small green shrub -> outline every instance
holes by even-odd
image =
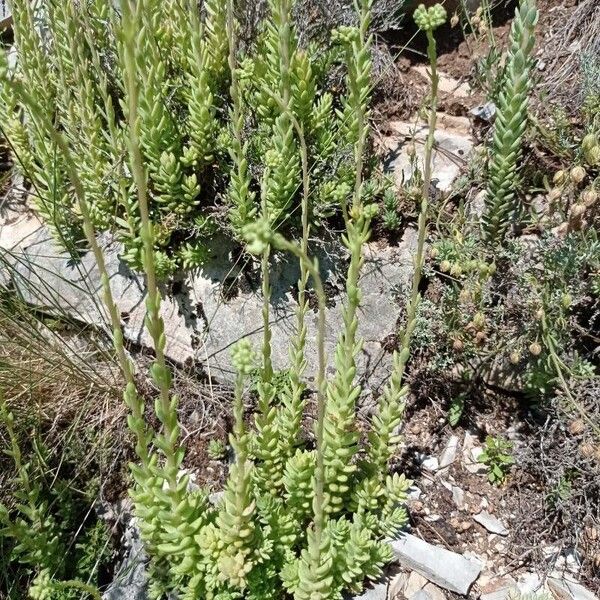
[[[0,539],[3,550],[2,562],[4,571],[10,579],[10,593],[22,594],[22,588],[28,588],[31,600],[76,600],[80,598],[100,599],[100,595],[95,586],[99,573],[112,559],[113,545],[106,524],[90,517],[90,504],[87,498],[79,498],[72,491],[72,482],[62,479],[60,466],[51,485],[46,476],[48,465],[45,461],[46,449],[38,445],[26,460],[15,431],[14,417],[0,395],[0,420],[7,434],[9,447],[6,452],[14,464],[15,476],[11,486],[13,490],[13,504],[0,504]]]
[[[490,482],[496,485],[501,485],[505,480],[515,462],[512,452],[513,444],[509,441],[499,437],[487,436],[485,441],[484,450],[477,460],[489,468],[488,477]]]

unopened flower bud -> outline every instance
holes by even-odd
[[[586,178],[587,174],[586,170],[581,166],[576,166],[571,169],[570,173],[570,177],[572,181],[575,185],[578,185]]]
[[[592,133],[590,133],[583,138],[581,146],[583,151],[586,152],[599,144],[598,139],[596,135]]]
[[[453,344],[452,346],[454,351],[459,352],[460,352],[464,349],[464,345],[462,341],[460,339],[456,338],[453,342]]]
[[[584,153],[585,158],[587,163],[591,166],[595,166],[600,164],[600,146],[594,146]]]
[[[406,152],[408,156],[412,158],[416,155],[416,146],[414,142],[411,142],[407,144],[406,148]]]
[[[570,217],[573,219],[578,219],[582,217],[585,213],[587,209],[586,205],[582,203],[575,203],[571,208],[570,213]]]
[[[481,22],[481,18],[478,16],[476,15],[472,17],[471,22],[472,27],[475,28],[479,26]]]
[[[456,27],[457,26],[459,22],[459,16],[455,12],[451,19],[450,23],[452,28]]]
[[[519,363],[520,361],[520,354],[516,351],[512,351],[509,357],[511,364],[515,365]]]
[[[475,337],[475,342],[477,345],[481,345],[485,342],[486,338],[486,334],[482,331],[478,331]]]
[[[240,373],[246,375],[252,373],[254,359],[254,355],[252,347],[249,341],[245,339],[240,341],[232,348],[231,353],[232,362],[236,370]]]
[[[553,179],[553,183],[558,186],[564,185],[566,181],[566,174],[564,170],[559,170],[554,174]]]
[[[565,292],[562,296],[561,301],[562,306],[566,309],[570,307],[572,303],[572,298],[570,294]]]
[[[459,299],[464,303],[468,302],[472,299],[472,295],[470,291],[466,288],[464,288],[460,291],[459,295]]]
[[[458,277],[462,275],[463,271],[462,266],[458,263],[453,263],[450,270],[450,274],[453,276]]]
[[[433,31],[446,22],[447,16],[445,8],[440,4],[436,4],[428,8],[427,8],[422,4],[420,4],[413,14],[414,21],[419,28],[424,31]]]
[[[545,314],[545,312],[543,308],[540,308],[536,310],[535,316],[536,320],[540,321],[544,318]]]
[[[534,343],[530,344],[529,349],[530,353],[534,356],[538,356],[542,353],[542,349],[541,345],[537,342],[532,342]]]
[[[597,201],[599,196],[597,191],[593,189],[588,189],[582,193],[581,198],[586,207],[590,207],[594,205]]]
[[[439,254],[439,250],[435,247],[432,247],[429,251],[429,255],[431,259],[435,259]]]
[[[486,321],[485,316],[482,312],[478,312],[474,315],[473,319],[473,323],[474,327],[478,330],[482,330],[484,328],[485,324]]]
[[[470,260],[465,263],[465,270],[469,272],[476,270],[478,266],[478,262],[475,260]]]
[[[449,272],[451,268],[451,264],[450,261],[446,260],[443,260],[440,264],[440,271],[445,273]]]
[[[549,202],[551,202],[551,203],[556,201],[561,197],[562,193],[562,192],[559,188],[555,187],[550,190],[550,191],[547,196]]]

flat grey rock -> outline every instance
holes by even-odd
[[[411,597],[427,585],[428,581],[424,576],[417,572],[413,571],[410,574],[406,582],[404,589],[404,596],[408,598]]]
[[[262,338],[262,300],[259,271],[247,264],[245,270],[232,258],[231,245],[221,240],[214,242],[210,259],[202,269],[164,290],[161,308],[167,339],[166,356],[180,365],[193,360],[203,365],[205,372],[219,381],[230,383],[234,377],[230,356],[231,345],[247,336],[259,348]],[[108,330],[108,320],[101,298],[99,273],[91,252],[85,253],[79,261],[73,261],[52,239],[47,229],[34,220],[13,216],[0,222],[0,260],[11,262],[12,269],[3,269],[0,261],[0,285],[11,286],[28,302],[50,313],[65,314],[74,319]],[[357,359],[357,375],[366,382],[366,394],[376,392],[387,379],[391,369],[391,355],[385,342],[397,333],[397,323],[412,274],[416,232],[409,228],[398,246],[381,246],[374,242],[365,246],[365,260],[360,279],[362,299],[359,315],[358,335],[363,341],[363,347]],[[272,330],[272,360],[276,369],[285,369],[289,363],[289,342],[294,334],[296,304],[294,293],[299,271],[297,261],[277,254],[273,259],[271,277],[272,297],[270,318]],[[126,339],[150,348],[151,341],[144,327],[146,293],[143,278],[131,271],[119,258],[120,246],[104,237],[102,241],[113,293],[121,314]],[[325,345],[331,373],[335,346],[343,326],[344,283],[347,257],[339,243],[331,241],[316,248],[325,285],[329,293]],[[316,330],[317,313],[310,309],[307,319],[306,377],[309,383],[317,368]]]
[[[455,460],[457,456],[459,447],[459,440],[458,436],[454,435],[449,439],[443,452],[439,460],[439,465],[440,469],[446,468],[452,464]]]
[[[379,581],[373,583],[358,596],[354,596],[348,597],[348,600],[387,600],[387,596],[388,584],[386,581]]]
[[[410,534],[402,534],[398,539],[390,541],[396,558],[402,565],[416,571],[433,583],[445,589],[461,594],[466,595],[470,588],[481,572],[482,567],[481,563],[445,549],[428,543]]]
[[[444,113],[438,113],[438,120],[435,135],[435,148],[432,154],[432,181],[440,192],[448,192],[466,164],[474,145],[474,140],[470,133],[471,125],[468,118],[451,116]],[[406,121],[393,121],[387,124],[391,133],[383,139],[383,144],[388,153],[386,160],[386,170],[393,175],[398,185],[408,182],[413,177],[416,167],[422,172],[425,152],[425,143],[428,133],[428,127],[426,123],[416,118]],[[411,158],[409,150],[414,142],[415,162]]]
[[[569,581],[566,579],[562,579],[551,577],[549,577],[547,581],[548,586],[559,600],[599,600],[598,596],[593,593],[580,584]]]
[[[124,544],[126,551],[124,558],[115,575],[114,579],[109,588],[102,596],[103,600],[147,600],[148,574],[146,568],[146,557],[135,520],[131,519],[127,525],[124,534]]]
[[[428,457],[423,461],[421,465],[424,469],[428,471],[433,472],[437,471],[440,467],[438,458],[436,457],[431,456],[429,457]]]
[[[431,596],[424,590],[420,590],[408,597],[409,599],[410,600],[432,600]]]
[[[491,533],[503,536],[507,536],[509,533],[509,531],[503,523],[498,519],[486,511],[482,511],[476,515],[474,515],[473,519]]]
[[[446,595],[438,587],[431,583],[428,583],[422,590],[427,593],[432,600],[446,600]]]
[[[508,586],[506,587],[502,587],[492,592],[484,594],[480,596],[479,600],[509,600],[511,592],[518,589],[514,586]]]
[[[456,486],[452,486],[451,491],[453,500],[456,506],[460,510],[466,509],[465,495],[464,491],[460,487]]]

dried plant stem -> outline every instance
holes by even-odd
[[[557,354],[554,342],[551,335],[543,335],[544,343],[550,355],[550,359],[555,370],[558,381],[568,401],[588,424],[600,441],[600,427],[592,420],[583,407],[576,399],[573,395],[565,378],[564,371],[568,371],[568,367],[564,363]],[[542,319],[542,328],[544,332],[549,330],[546,315]]]

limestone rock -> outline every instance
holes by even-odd
[[[379,581],[372,584],[359,595],[357,596],[352,596],[350,600],[387,600],[387,594],[388,586],[387,582],[383,581]]]
[[[547,581],[547,585],[558,600],[599,600],[598,596],[594,594],[583,586],[577,583],[572,582],[565,579],[550,577]]]
[[[134,518],[130,518],[126,526],[123,542],[126,552],[122,562],[118,568],[113,581],[106,592],[102,595],[103,600],[148,600],[147,592],[148,578],[146,567],[146,557],[140,537],[140,533]]]
[[[507,536],[509,532],[503,523],[498,519],[486,511],[482,511],[473,517],[474,520],[481,525],[488,531],[495,534],[503,536]]]
[[[408,575],[403,572],[399,572],[391,577],[388,588],[388,593],[387,600],[402,600],[404,597],[404,590],[408,579]]]
[[[413,570],[410,574],[404,588],[404,596],[408,598],[412,597],[420,590],[424,588],[428,581],[424,576],[417,572]]]
[[[460,81],[442,72],[439,72],[439,82],[438,87],[439,91],[445,94],[451,94],[456,98],[465,98],[469,96],[470,92],[470,88],[468,84]],[[411,68],[429,81],[429,67],[425,65],[416,65]]]
[[[409,596],[405,596],[410,600],[432,600],[430,595],[425,591],[424,590],[420,590],[415,593]]]
[[[481,571],[482,565],[479,561],[468,559],[461,555],[428,543],[410,534],[402,534],[399,538],[391,542],[392,548],[396,558],[402,565],[419,573],[433,583],[445,589],[461,594],[466,595]]]
[[[458,436],[454,435],[449,439],[443,452],[439,460],[439,466],[441,470],[449,466],[455,461],[458,451],[459,444],[459,440]]]
[[[428,594],[429,598],[432,600],[446,600],[446,595],[438,587],[431,583],[428,583],[423,589],[424,592]]]
[[[432,155],[432,180],[438,190],[447,193],[465,165],[474,145],[474,141],[470,133],[470,120],[464,117],[453,117],[439,112],[435,137],[436,147]],[[410,180],[413,174],[413,168],[408,150],[410,145],[414,140],[417,167],[422,170],[425,151],[425,142],[428,132],[427,124],[413,119],[408,121],[393,121],[387,124],[391,133],[383,141],[384,146],[388,153],[386,161],[386,170],[394,174],[396,181],[398,185]]]
[[[169,359],[180,364],[193,360],[202,363],[207,374],[223,382],[231,382],[234,376],[230,355],[231,345],[245,336],[258,346],[262,338],[262,303],[259,274],[251,269],[242,270],[232,259],[231,248],[224,240],[215,240],[211,258],[199,272],[164,289],[161,309],[167,341],[166,354]],[[66,315],[75,320],[109,330],[107,315],[100,297],[100,277],[92,254],[87,252],[76,262],[58,247],[45,227],[21,217],[0,221],[0,260],[8,261],[13,267],[0,271],[0,285],[11,286],[28,302],[51,314]],[[358,336],[365,342],[357,361],[357,374],[368,382],[368,392],[375,393],[388,378],[391,368],[391,355],[384,342],[396,334],[398,318],[401,312],[400,300],[409,285],[413,267],[412,257],[416,242],[416,231],[406,230],[401,245],[380,247],[376,242],[366,245],[364,266],[361,275],[362,302],[359,312]],[[121,315],[126,339],[143,346],[152,346],[144,326],[145,306],[145,287],[143,277],[131,271],[119,258],[120,246],[104,235],[101,239],[114,296]],[[298,277],[297,261],[278,255],[273,259],[271,279],[273,293],[271,305],[272,357],[275,369],[284,369],[289,363],[289,342],[294,333],[296,303],[294,290]],[[325,345],[330,369],[339,334],[343,325],[342,315],[346,258],[339,243],[330,241],[312,250],[319,256],[325,286],[329,291]],[[317,368],[316,330],[317,314],[310,310],[307,319],[306,377],[310,380]]]

